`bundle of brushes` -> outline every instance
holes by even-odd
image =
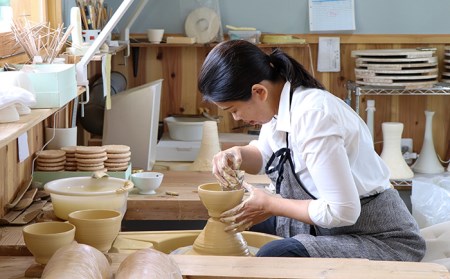
[[[76,0],[76,4],[80,10],[82,25],[85,30],[101,30],[105,26],[112,14],[112,10],[108,8],[106,3],[104,3],[104,0]]]

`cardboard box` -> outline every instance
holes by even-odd
[[[33,171],[33,182],[40,183],[42,187],[48,182],[59,179],[71,177],[79,177],[92,176],[93,172],[79,171],[60,171],[56,172],[46,171]],[[126,171],[122,171],[106,172],[111,177],[119,178],[129,180],[132,172],[132,167],[130,163]]]
[[[32,83],[36,96],[37,104],[31,108],[60,108],[66,104],[77,96],[77,91],[76,72],[74,64],[35,64],[31,65],[22,65],[22,71],[26,72]]]

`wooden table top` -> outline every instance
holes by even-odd
[[[211,172],[187,171],[158,171],[164,174],[164,177],[161,186],[156,190],[157,194],[153,195],[139,195],[136,188],[129,194],[127,206],[127,211],[124,218],[126,220],[207,220],[209,216],[206,209],[201,202],[198,196],[197,191],[198,186],[204,183],[216,182],[217,181]],[[257,184],[264,184],[268,183],[267,177],[263,176],[246,175],[246,182]],[[169,193],[174,193],[179,195],[173,195]]]
[[[293,258],[268,258],[224,256],[171,255],[172,259],[176,262],[184,278],[200,279],[213,278],[294,278],[298,279],[305,278],[313,279],[317,278],[340,279],[362,278],[373,279],[377,278],[402,279],[408,278],[423,279],[441,279],[450,278],[448,271],[444,266],[432,263],[423,263],[384,261],[370,261],[365,259]],[[30,267],[35,265],[34,258],[29,256],[19,257],[0,257],[0,273],[3,278],[13,279],[28,278],[39,278],[37,277],[25,277],[25,272]],[[108,255],[112,260],[111,268],[112,272],[116,272],[118,267],[127,254],[109,253]]]

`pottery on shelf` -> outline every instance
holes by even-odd
[[[219,183],[206,183],[208,184],[203,184],[198,187],[198,194],[202,202],[207,209],[210,217],[207,222],[207,223],[194,242],[191,254],[208,255],[246,256],[249,256],[250,254],[247,244],[241,233],[235,232],[225,232],[224,230],[227,225],[221,222],[219,218],[222,213],[238,205],[242,200],[244,193],[244,189],[228,191],[223,191]]]
[[[394,180],[409,179],[413,177],[414,173],[408,165],[403,157],[401,150],[401,137],[403,130],[403,123],[397,122],[382,122],[383,144],[382,152],[380,156],[387,165],[390,170],[390,179]]]
[[[423,144],[418,158],[412,167],[413,171],[419,173],[433,174],[440,173],[444,172],[444,168],[441,164],[437,156],[434,146],[432,130],[432,120],[435,112],[431,111],[425,111],[426,122],[425,123],[425,128]]]

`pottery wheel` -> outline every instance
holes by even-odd
[[[196,255],[195,251],[193,250],[193,246],[191,245],[187,246],[186,246],[178,248],[170,253],[170,254],[179,255]],[[250,246],[247,246],[249,250],[250,254],[250,256],[254,256],[259,250],[259,248],[254,247]]]

